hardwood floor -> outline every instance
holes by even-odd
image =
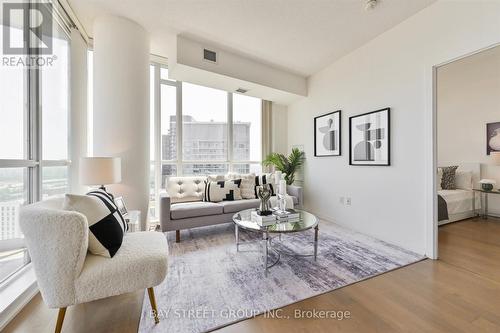
[[[260,316],[231,325],[216,331],[220,333],[309,332],[500,332],[500,219],[473,219],[442,226],[439,231],[439,241],[440,261],[427,260],[285,307],[279,314],[282,319]],[[68,308],[62,332],[137,332],[143,296],[143,292],[139,292]],[[6,327],[5,332],[53,332],[58,310],[47,309],[38,294],[23,311]],[[325,310],[350,311],[350,318],[341,320],[294,318],[297,310]]]

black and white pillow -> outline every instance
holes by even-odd
[[[241,179],[233,179],[235,180],[209,181],[205,181],[204,201],[211,202],[242,200],[240,188],[241,184]]]
[[[255,187],[254,192],[255,190],[255,195],[258,199],[257,192],[257,187],[263,184],[269,184],[269,185],[271,192],[271,196],[275,196],[276,195],[274,190],[273,183],[273,178],[275,178],[270,175],[272,174],[263,174],[255,177]]]
[[[95,190],[83,195],[66,194],[63,207],[66,210],[76,211],[81,213],[86,216],[89,227],[89,251],[93,254],[112,258],[121,246],[125,232],[127,231],[127,224],[111,197],[104,190]]]
[[[458,166],[450,166],[446,167],[442,167],[442,173],[441,186],[443,190],[455,190],[456,188],[456,171],[458,168]]]

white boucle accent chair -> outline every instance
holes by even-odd
[[[139,232],[126,234],[121,247],[112,259],[87,253],[89,228],[86,217],[78,212],[62,210],[63,199],[50,199],[21,208],[20,224],[35,271],[39,288],[44,302],[51,308],[59,308],[55,332],[61,331],[67,306],[73,305],[148,288],[148,293],[156,323],[159,322],[153,288],[163,281],[167,272],[168,245],[164,234],[157,232]]]

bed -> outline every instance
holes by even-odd
[[[480,163],[440,163],[441,166],[459,165],[458,166],[456,179],[457,189],[453,190],[448,190],[438,189],[438,225],[441,225],[462,220],[476,216],[476,211],[479,211],[481,207],[481,200],[479,195],[475,195],[473,189],[478,183],[480,179]]]

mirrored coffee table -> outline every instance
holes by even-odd
[[[316,262],[317,257],[318,239],[319,228],[318,227],[319,221],[316,216],[305,211],[296,209],[300,216],[299,220],[295,222],[281,222],[268,226],[261,226],[256,222],[251,219],[251,212],[256,209],[248,209],[239,212],[233,215],[233,221],[235,224],[235,228],[236,250],[239,251],[239,247],[241,243],[239,237],[239,228],[246,230],[262,234],[262,240],[264,243],[264,272],[266,277],[269,268],[270,268],[278,263],[282,254],[294,256],[312,256]],[[314,228],[313,254],[297,254],[275,249],[272,245],[273,234],[281,239],[281,235],[290,233],[303,232]],[[274,252],[274,261],[269,253]]]

